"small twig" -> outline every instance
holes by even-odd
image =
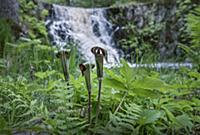
[[[117,115],[116,114],[119,110],[121,108],[122,104],[124,101],[128,93],[129,92],[125,92],[125,93],[122,99],[114,112],[113,115]],[[112,120],[109,120],[107,124],[106,125],[106,129],[110,123]]]

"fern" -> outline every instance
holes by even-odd
[[[51,92],[52,97],[50,99],[50,103],[52,107],[50,111],[55,114],[55,118],[53,119],[49,119],[44,122],[45,123],[49,126],[52,126],[52,128],[53,129],[49,130],[55,134],[78,134],[84,129],[88,126],[87,121],[85,118],[80,118],[79,114],[80,116],[79,108],[76,107],[76,105],[73,100],[74,92],[73,88],[69,85],[69,86],[62,82],[58,82],[55,87]]]
[[[22,133],[26,131],[35,132],[47,132],[53,134],[79,134],[83,132],[86,127],[88,127],[87,120],[86,118],[80,118],[80,105],[75,103],[73,99],[74,95],[74,90],[71,86],[66,84],[66,83],[59,80],[55,81],[50,81],[44,85],[42,84],[37,84],[37,86],[34,82],[31,84],[26,84],[26,81],[20,81],[20,80],[13,84],[13,80],[4,79],[4,80],[0,78],[0,103],[1,101],[0,108],[0,119],[2,123],[0,133],[5,131],[13,132],[13,128],[17,132]]]
[[[192,41],[192,45],[189,47],[186,45],[182,45],[183,50],[185,50],[188,55],[193,61],[195,63],[199,65],[200,61],[199,62],[200,46],[200,24],[199,26],[200,20],[200,6],[198,5],[195,9],[191,11],[191,13],[187,16],[188,26],[188,32],[192,33],[191,34]]]
[[[74,99],[73,101],[74,93],[74,89],[70,86],[72,85],[68,85],[60,80],[56,80],[58,81],[50,81],[44,86],[36,86],[37,90],[36,90],[32,92],[33,98],[31,102],[28,107],[27,111],[20,115],[21,118],[26,117],[30,115],[33,117],[20,125],[24,126],[22,127],[24,128],[17,128],[23,131],[38,132],[42,133],[45,132],[52,134],[69,134],[71,135],[80,133],[88,126],[87,121],[85,118],[80,118],[80,114],[79,109],[80,111],[80,105],[75,104]],[[33,84],[32,87],[34,86]]]
[[[136,104],[132,103],[129,104],[125,103],[124,106],[124,108],[121,108],[120,112],[118,112],[115,114],[110,113],[110,120],[106,127],[104,132],[102,133],[105,134],[116,134],[114,135],[121,134],[128,134],[135,133],[136,129],[135,128],[135,124],[136,124],[138,119],[142,116],[139,115],[142,113],[142,107]]]
[[[145,109],[141,106],[134,103],[128,103],[130,104],[125,103],[123,108],[121,107],[119,112],[115,113],[114,114],[110,113],[110,120],[107,125],[103,130],[102,133],[105,134],[114,134],[125,135],[129,135],[146,134],[144,133],[151,134],[160,134],[161,132],[160,125],[158,121],[163,118],[164,114],[164,111],[157,110],[151,109]],[[157,129],[155,128],[156,126],[157,128]]]

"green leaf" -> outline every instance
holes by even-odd
[[[145,98],[149,97],[153,98],[157,98],[162,95],[157,91],[153,90],[143,89],[142,88],[138,89],[137,88],[135,89],[131,89],[131,91],[129,91],[129,95],[135,96],[133,95],[135,95],[143,97],[147,97]]]
[[[50,71],[42,72],[37,72],[36,71],[35,76],[41,79],[44,79],[56,73],[56,71],[54,70]]]
[[[193,124],[190,117],[186,114],[182,114],[184,115],[180,115],[176,117],[177,121],[179,124],[180,125],[185,128],[188,127],[190,130],[190,132],[193,126]]]
[[[138,80],[132,83],[132,87],[136,89],[143,89],[154,90],[158,90],[162,92],[166,92],[168,90],[172,88],[164,82],[159,79],[150,77],[147,77],[141,80]]]
[[[200,80],[196,80],[198,81],[194,81],[188,86],[191,88],[199,88],[200,86]]]
[[[127,89],[122,82],[119,81],[115,79],[109,78],[105,78],[103,81],[103,83],[105,87],[114,88],[114,89],[119,90],[126,91]]]
[[[199,123],[200,125],[200,116],[196,116],[198,115],[192,117],[192,119],[193,121]]]
[[[143,125],[153,123],[158,120],[158,119],[162,117],[163,113],[161,111],[157,110],[148,110],[146,109],[142,112],[141,117],[139,120],[140,125]]]
[[[120,72],[123,77],[124,78],[125,78],[127,84],[131,83],[134,78],[134,75],[133,68],[132,68],[127,64],[128,63],[123,60],[122,62],[123,66],[124,67],[120,68]]]
[[[189,72],[188,75],[192,77],[194,77],[200,79],[200,73],[196,72]]]
[[[165,112],[169,120],[173,122],[176,122],[176,119],[172,112],[169,111],[166,107],[162,106],[162,108]]]

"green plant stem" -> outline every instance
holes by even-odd
[[[125,92],[125,93],[122,99],[114,112],[113,115],[117,115],[116,114],[119,110],[126,97],[128,93],[129,92]],[[109,120],[107,124],[106,125],[106,129],[108,126],[112,120]]]
[[[68,65],[68,61],[65,54],[63,53],[65,52],[62,52],[61,57],[61,61],[64,75],[66,81],[70,80],[69,79],[69,72]]]
[[[88,123],[91,124],[91,90],[92,89],[88,90]]]
[[[119,110],[126,97],[128,93],[129,92],[125,92],[125,93],[121,101],[115,111],[114,114],[115,115]]]
[[[100,110],[100,105],[101,93],[102,79],[103,78],[98,78],[98,97],[96,111],[96,115],[95,126],[97,124],[98,120],[98,118]]]

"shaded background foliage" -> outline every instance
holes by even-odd
[[[89,126],[87,122],[87,92],[84,84],[84,80],[77,68],[79,62],[76,58],[76,51],[75,47],[70,61],[71,79],[68,86],[64,80],[60,61],[55,56],[54,50],[49,43],[44,21],[45,16],[48,15],[48,11],[41,8],[39,1],[19,0],[20,10],[20,14],[19,19],[22,24],[8,23],[4,20],[1,20],[0,27],[0,41],[5,47],[1,51],[3,57],[0,60],[0,134],[13,134],[29,132],[53,134],[87,134],[91,132],[98,134],[113,134],[117,135],[134,134],[198,134],[200,129],[200,102],[199,97],[200,75],[198,71],[198,66],[191,69],[183,68],[176,70],[162,69],[158,71],[147,68],[132,69],[125,61],[122,61],[122,67],[112,69],[105,69],[105,76],[103,83],[102,99],[99,122],[95,127]],[[190,5],[195,2],[185,1],[187,2],[180,2],[180,7],[175,14],[178,18],[184,16],[186,25],[183,28],[186,34],[182,35],[181,39],[187,39],[189,34],[189,47],[186,41],[181,42],[181,46],[185,53],[185,57],[189,58],[197,65],[199,65],[199,38],[200,27],[199,23],[200,17],[199,5]],[[150,53],[146,56],[155,55],[158,53],[152,54],[152,48],[147,45],[145,36],[149,36],[154,39],[155,33],[160,30],[157,24],[147,24],[148,30],[144,27],[141,32],[135,33],[135,23],[132,24],[125,24],[127,28],[127,33],[131,36],[123,41],[122,45],[138,49],[137,45],[132,47],[131,45],[136,44],[139,39],[143,47],[139,46],[138,48],[141,52]],[[89,1],[71,1],[80,6],[88,7],[95,6],[106,6],[126,2],[122,0],[120,1],[93,1],[94,5]],[[97,85],[96,74],[92,72],[93,85],[92,94],[92,108],[96,107]],[[14,35],[20,35],[21,31],[15,31],[17,26],[21,28],[25,25],[25,34],[23,37],[19,36],[15,37]],[[57,2],[61,4],[67,3],[64,1],[44,1],[47,2]],[[95,118],[95,109],[93,109],[92,117]],[[154,56],[150,60],[155,63]]]

